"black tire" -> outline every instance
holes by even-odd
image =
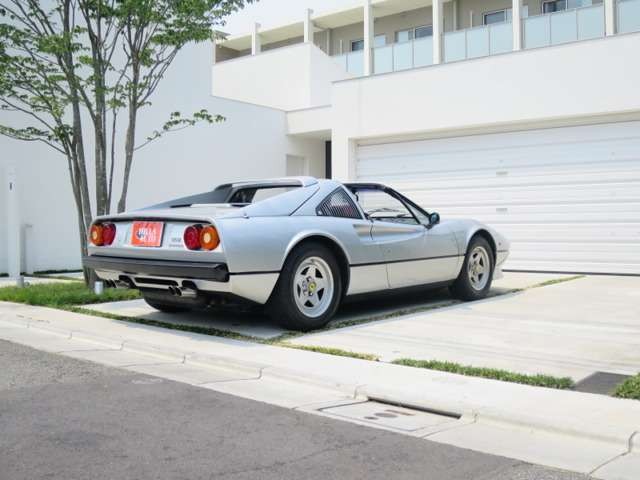
[[[468,249],[459,276],[450,288],[452,294],[457,298],[468,301],[472,301],[485,298],[488,294],[491,287],[495,265],[495,255],[488,241],[483,237],[478,235],[473,237],[469,243]],[[469,263],[473,261],[472,256],[478,249],[482,249],[487,253],[488,266],[488,277],[483,287],[478,289],[479,285],[474,286],[469,269]]]
[[[186,312],[190,310],[188,307],[167,301],[159,301],[155,299],[148,298],[147,296],[143,295],[145,302],[150,306],[155,309],[165,313],[181,313]]]
[[[321,244],[309,242],[301,244],[291,252],[286,260],[277,284],[267,304],[267,311],[273,320],[285,328],[292,330],[308,331],[320,328],[326,325],[336,312],[342,296],[342,280],[339,265],[335,257],[329,248]],[[329,268],[333,281],[333,287],[330,292],[330,296],[326,308],[323,313],[317,316],[309,316],[299,308],[296,301],[294,283],[296,273],[303,263],[314,256],[323,260]]]

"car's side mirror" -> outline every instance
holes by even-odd
[[[440,223],[440,215],[436,212],[434,212],[429,214],[429,226],[432,227]]]

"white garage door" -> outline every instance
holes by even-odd
[[[429,210],[439,212],[443,218],[474,218],[494,226],[512,241],[512,253],[506,268],[521,270],[640,274],[640,122],[620,123],[480,135],[453,138],[358,146],[357,180],[387,183]]]

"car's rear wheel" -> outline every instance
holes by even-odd
[[[329,249],[323,245],[316,243],[306,243],[296,248],[289,256],[286,261],[277,285],[268,304],[268,311],[275,321],[289,329],[307,331],[319,328],[327,324],[338,308],[342,290],[342,282],[339,266],[335,257]]]
[[[480,236],[476,236],[471,239],[460,274],[454,283],[451,288],[452,293],[457,297],[464,300],[476,300],[484,298],[488,295],[492,282],[494,270],[494,257],[492,249],[486,239]]]

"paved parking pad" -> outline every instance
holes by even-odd
[[[202,312],[194,312],[175,314],[168,314],[160,312],[147,305],[143,300],[133,300],[92,305],[84,307],[90,310],[119,316],[144,319],[177,325],[212,329],[240,334],[263,339],[275,338],[287,332],[275,324],[272,319],[257,312],[237,312],[227,309],[219,309]],[[451,297],[446,289],[431,291],[422,291],[403,294],[385,295],[345,304],[340,309],[330,326],[338,326],[343,323],[373,321],[404,313],[445,307],[457,302]],[[507,272],[502,279],[495,282],[492,291],[492,295],[501,295],[517,289],[527,288],[547,282],[570,277],[566,275]]]
[[[523,373],[543,373],[561,376],[569,376],[578,381],[596,372],[605,372],[628,375],[640,372],[640,277],[587,276],[583,278],[470,303],[464,303],[437,310],[403,316],[379,322],[312,334],[295,339],[296,344],[329,347],[379,355],[385,361],[403,358],[449,361],[481,367],[500,368]]]

